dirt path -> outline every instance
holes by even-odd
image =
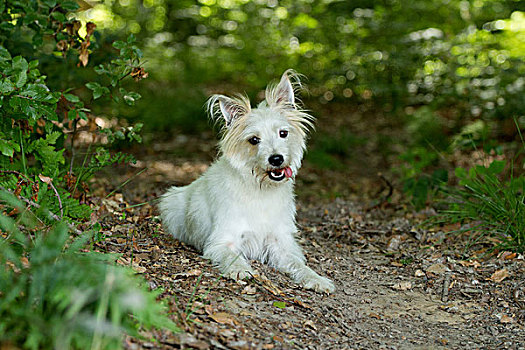
[[[366,211],[363,204],[337,199],[312,200],[307,194],[300,198],[298,205],[298,222],[301,228],[299,241],[305,250],[309,266],[335,281],[337,291],[331,295],[322,295],[301,289],[280,273],[254,261],[254,266],[262,276],[249,281],[238,283],[220,277],[219,273],[191,247],[186,247],[163,232],[155,208],[148,204],[135,207],[129,206],[158,197],[169,185],[189,183],[205,170],[214,153],[212,145],[196,143],[192,146],[201,150],[187,159],[179,157],[176,163],[165,162],[162,147],[170,148],[174,145],[160,146],[156,154],[144,157],[134,170],[109,176],[97,188],[113,188],[140,169],[147,167],[147,171],[136,177],[117,194],[100,202],[98,214],[104,224],[106,237],[97,244],[98,249],[123,253],[120,263],[131,265],[148,280],[151,288],[161,287],[175,319],[183,331],[179,334],[168,334],[162,331],[143,334],[149,340],[125,339],[127,349],[160,349],[183,348],[208,349],[423,349],[433,348],[460,349],[525,349],[525,264],[523,256],[506,252],[486,256],[480,250],[471,261],[462,256],[463,238],[444,235],[451,227],[424,231],[415,225],[426,213],[412,213],[387,206]],[[300,182],[298,186],[315,186]]]

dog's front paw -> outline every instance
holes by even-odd
[[[255,273],[251,268],[249,265],[245,264],[238,263],[234,263],[223,271],[223,275],[228,278],[235,280],[241,280],[252,277]]]
[[[310,274],[310,275],[303,277],[299,282],[304,288],[313,290],[320,293],[331,293],[335,291],[335,287],[332,281],[325,277],[320,276],[316,274]]]

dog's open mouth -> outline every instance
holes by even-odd
[[[286,168],[277,169],[273,169],[267,172],[269,176],[270,179],[274,181],[280,181],[286,178],[288,178],[292,177],[293,173],[292,169],[290,167],[286,167]]]

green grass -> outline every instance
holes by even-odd
[[[446,222],[453,223],[467,223],[466,227],[461,231],[468,231],[481,237],[486,236],[496,237],[499,242],[498,248],[521,252],[525,251],[525,175],[515,176],[511,173],[505,181],[501,179],[506,163],[505,161],[493,161],[489,167],[477,166],[467,171],[462,168],[456,168],[456,175],[460,180],[460,188],[449,189],[449,196],[446,202],[448,209],[441,211],[441,219]]]

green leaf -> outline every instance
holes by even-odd
[[[51,8],[55,6],[56,6],[56,0],[43,0],[42,2],[47,6],[50,8]]]
[[[61,6],[64,10],[66,10],[70,12],[72,12],[76,11],[79,7],[79,6],[76,2],[70,1],[66,1],[62,3]]]
[[[127,46],[127,44],[125,42],[121,41],[117,41],[113,42],[112,46],[116,49],[120,50],[126,48]]]
[[[67,101],[75,103],[80,101],[79,97],[75,95],[71,94],[64,94],[64,98],[65,97]]]
[[[94,69],[96,73],[100,75],[103,74],[109,74],[110,72],[110,71],[106,69],[103,65],[100,65],[94,68]]]
[[[1,46],[0,47],[0,62],[2,61],[11,60],[11,56],[8,50]]]
[[[20,152],[20,148],[19,144],[14,142],[10,140],[0,139],[0,152],[4,155],[8,157],[12,157],[14,153],[14,151]]]
[[[21,95],[29,97],[33,99],[34,101],[43,102],[55,103],[57,101],[52,93],[48,89],[45,85],[39,84],[29,84],[26,88],[21,94]]]
[[[458,168],[455,168],[455,176],[460,179],[465,179],[467,176],[467,172],[464,168],[460,167],[456,167]]]
[[[29,65],[25,58],[24,58],[21,56],[17,56],[13,58],[12,63],[12,69],[16,71],[27,71],[29,67]]]
[[[32,38],[32,42],[33,46],[37,47],[42,45],[43,43],[43,35],[40,33],[35,33]]]
[[[274,301],[273,303],[273,307],[274,306],[278,308],[283,309],[286,307],[286,303],[282,301]]]
[[[431,177],[434,184],[438,185],[444,183],[446,183],[448,180],[448,174],[447,170],[443,169],[438,169],[433,172]]]
[[[30,60],[28,67],[29,69],[33,69],[37,67],[39,65],[39,61],[37,60],[32,60],[31,62]]]
[[[14,86],[12,82],[8,79],[6,79],[1,81],[0,82],[0,94],[8,94],[13,91],[14,91]]]
[[[119,139],[120,140],[124,140],[125,138],[125,136],[123,132],[119,130],[114,133],[115,138]]]
[[[59,12],[55,11],[51,13],[51,16],[56,20],[60,22],[66,22],[66,18],[64,14],[63,14]]]
[[[94,99],[97,99],[103,95],[108,93],[110,92],[108,88],[100,85],[99,83],[94,82],[90,82],[85,84],[85,85],[88,89],[92,90]]]
[[[131,106],[135,104],[136,100],[140,99],[141,95],[135,92],[128,92],[123,95],[123,97],[124,101],[129,105]]]
[[[0,29],[8,32],[12,30],[15,26],[12,23],[8,22],[1,22],[0,25]]]
[[[24,86],[26,84],[27,80],[27,74],[25,70],[21,71],[20,71],[17,76],[15,82],[16,87],[20,88]]]
[[[506,162],[505,160],[493,160],[489,166],[488,171],[493,174],[498,174],[502,172],[505,168]]]

